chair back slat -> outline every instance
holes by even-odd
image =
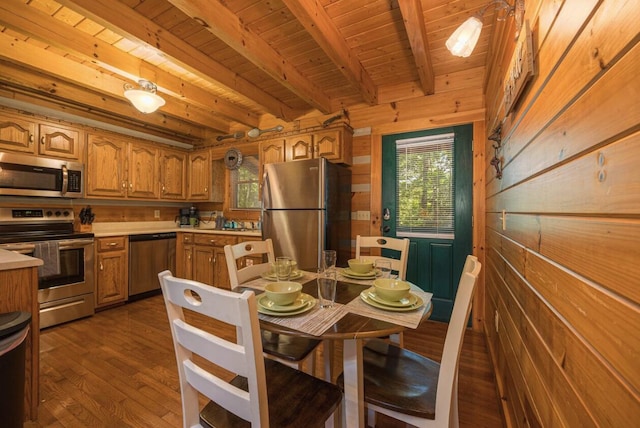
[[[355,258],[357,259],[361,257],[361,250],[364,248],[375,248],[391,250],[398,252],[398,259],[376,255],[370,257],[377,260],[380,259],[390,261],[392,270],[398,272],[398,278],[402,280],[406,280],[406,274],[410,241],[408,238],[395,238],[383,236],[363,236],[357,235],[356,240],[356,245]]]
[[[275,262],[275,258],[272,240],[267,239],[263,241],[247,241],[233,245],[226,245],[224,248],[230,280],[231,288],[233,289],[250,280],[258,277],[263,273],[268,272],[271,268],[271,264]],[[267,262],[246,266],[242,268],[238,269],[238,260],[244,257],[250,257],[263,256],[267,255]]]
[[[241,294],[209,286],[195,281],[173,277],[169,271],[163,271],[159,276],[172,334],[178,367],[182,395],[184,426],[198,426],[199,417],[198,394],[201,394],[256,426],[268,426],[268,415],[265,372],[255,294],[249,290]],[[237,337],[236,342],[232,342],[205,330],[194,322],[186,322],[183,310],[188,310],[236,327]],[[218,375],[195,362],[193,358],[195,354],[227,372],[237,373],[246,377],[248,384],[248,392],[242,391]]]

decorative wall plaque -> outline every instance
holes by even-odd
[[[507,75],[504,81],[504,97],[503,102],[504,104],[505,116],[509,115],[516,104],[521,94],[535,74],[535,69],[532,38],[528,20],[527,20],[518,38],[510,64]]]

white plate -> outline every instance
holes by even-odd
[[[400,301],[391,301],[384,299],[376,294],[374,286],[364,291],[368,293],[367,297],[378,303],[382,304],[386,306],[401,307],[407,307],[415,305],[417,302],[418,296],[410,292],[407,298],[406,296],[404,303]]]
[[[258,306],[273,312],[289,312],[297,310],[308,304],[310,296],[306,294],[302,294],[290,305],[278,305],[271,301],[265,293],[257,297],[257,302]]]
[[[275,274],[276,273],[266,272],[260,275],[264,279],[272,281],[277,281],[277,278]],[[293,280],[302,278],[305,274],[299,270],[295,270],[297,271],[291,273],[289,279],[289,280]]]
[[[370,298],[368,294],[368,290],[363,290],[360,295],[361,299],[366,303],[374,307],[388,311],[401,312],[411,311],[419,308],[424,305],[424,301],[418,296],[416,296],[417,300],[413,305],[405,307],[397,307],[381,304],[377,302]]]
[[[316,305],[317,299],[307,294],[303,294],[302,296],[307,296],[304,298],[308,299],[305,305],[301,308],[297,310],[288,312],[278,312],[269,310],[265,308],[260,305],[257,305],[258,311],[260,313],[267,315],[284,317],[285,316],[291,316],[301,314],[310,310]]]
[[[374,270],[367,273],[359,273],[355,272],[348,268],[344,268],[342,271],[342,274],[347,277],[357,279],[375,279],[378,274],[379,276],[379,273]]]

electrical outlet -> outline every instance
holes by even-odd
[[[160,210],[154,210],[154,218],[159,219],[160,217]]]
[[[370,220],[370,211],[357,211],[356,214],[355,219],[357,220],[361,220],[366,221]]]
[[[497,310],[495,312],[494,318],[494,322],[496,333],[500,332],[499,331],[499,314]]]

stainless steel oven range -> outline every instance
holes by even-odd
[[[0,208],[0,248],[43,259],[45,264],[38,268],[38,298],[40,309],[40,329],[94,314],[94,233],[80,233],[73,230],[73,209],[61,208],[28,209],[22,208]]]

